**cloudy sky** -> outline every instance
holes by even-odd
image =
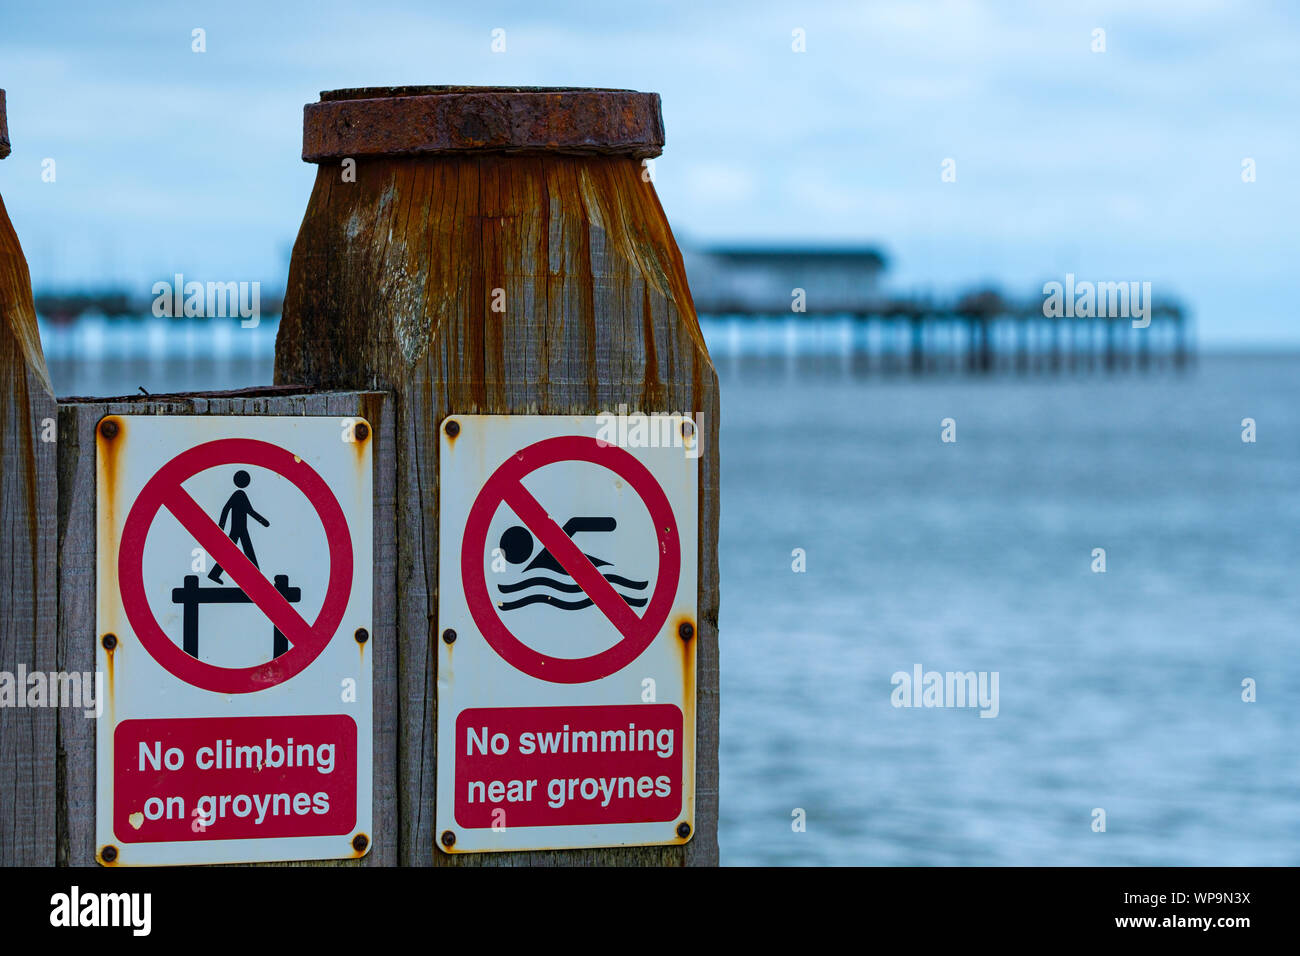
[[[1191,305],[1207,343],[1300,346],[1300,270],[1295,265],[1300,184],[1300,3],[765,2],[546,3],[254,2],[119,4],[8,1],[0,11],[0,87],[7,88],[13,155],[0,166],[0,187],[40,288],[118,284],[146,296],[152,282],[178,271],[199,280],[257,280],[279,289],[315,171],[300,161],[302,106],[327,88],[412,83],[615,86],[661,92],[668,142],[657,168],[657,189],[683,243],[876,243],[889,255],[893,285],[941,290],[991,281],[1014,295],[1033,295],[1047,279],[1138,280]],[[207,52],[191,52],[191,30],[205,29]],[[490,51],[494,28],[505,29],[506,52]],[[55,159],[56,182],[42,182],[42,160]],[[956,183],[940,179],[947,158],[955,160]],[[1246,158],[1255,162],[1256,182],[1241,181]],[[796,28],[806,35],[806,53],[791,50]],[[1093,52],[1095,29],[1105,30],[1105,52]]]

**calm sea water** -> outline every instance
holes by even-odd
[[[721,851],[726,864],[1300,864],[1300,653],[1300,358],[1204,358],[1193,374],[971,379],[852,376],[835,360],[807,368],[753,357],[719,360],[723,387]],[[244,386],[270,382],[274,326],[237,339],[216,358],[197,340],[141,360],[101,328],[93,341],[46,341],[59,394],[114,394]],[[920,664],[925,670],[998,672],[999,714],[986,720],[974,709],[894,708],[890,676]],[[1258,442],[1242,443],[1242,418],[1256,419]],[[944,418],[956,420],[956,443],[939,440]],[[1106,573],[1092,572],[1094,548],[1106,549]],[[1246,678],[1256,681],[1258,701],[1241,700]],[[791,570],[796,547],[806,554],[806,572]],[[1105,810],[1105,833],[1091,828],[1097,808]],[[807,817],[803,833],[791,828],[796,809]]]
[[[1210,359],[1187,377],[887,380],[747,371],[725,374],[723,396],[721,849],[729,864],[1300,864],[1300,653],[1300,359]],[[926,670],[999,672],[1000,713],[992,720],[970,709],[895,709],[890,675],[920,663]],[[939,440],[943,418],[956,419],[957,442]],[[1258,442],[1243,444],[1241,420],[1257,421]],[[1092,573],[1092,551],[1105,548],[1107,572]],[[794,548],[806,550],[807,572],[791,571]],[[1241,700],[1245,677],[1257,682],[1257,703]],[[806,832],[792,831],[794,809],[806,810]],[[1091,829],[1096,807],[1106,811],[1106,832]]]

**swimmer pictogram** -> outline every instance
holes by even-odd
[[[507,529],[500,538],[500,550],[506,561],[516,566],[528,561],[524,573],[540,571],[551,572],[567,580],[556,580],[543,574],[533,574],[518,581],[498,584],[497,589],[503,596],[532,590],[524,596],[498,603],[498,609],[504,612],[540,603],[565,611],[579,610],[594,606],[594,602],[555,556],[545,547],[530,561],[535,548],[534,536],[527,527],[516,525]],[[570,540],[578,533],[613,533],[617,527],[617,520],[611,516],[596,517],[576,516],[567,520],[561,529]],[[585,556],[610,584],[632,591],[643,591],[650,585],[648,580],[636,580],[603,569],[611,567],[611,563],[585,552]],[[649,599],[645,596],[635,596],[617,590],[618,595],[631,607],[644,607]],[[581,599],[565,600],[555,594],[534,590],[539,588],[566,594],[582,594]]]

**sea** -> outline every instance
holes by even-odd
[[[830,330],[808,347],[781,337],[755,340],[733,323],[705,323],[721,382],[720,851],[725,865],[1298,865],[1300,856],[1300,355],[1203,354],[1187,369],[911,375],[860,362]],[[252,386],[271,382],[275,322],[248,329],[85,319],[73,326],[43,327],[49,365],[58,395],[115,395]]]

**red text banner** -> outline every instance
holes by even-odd
[[[122,843],[336,835],[350,833],[356,822],[357,764],[357,725],[349,715],[222,718],[135,719],[121,722],[114,733],[114,833]]]
[[[682,807],[682,710],[670,704],[491,708],[466,709],[457,718],[455,818],[461,827],[490,828],[657,822],[674,820]]]

